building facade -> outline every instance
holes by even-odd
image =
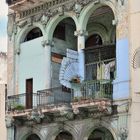
[[[139,4],[138,0],[129,1],[127,0],[37,0],[7,0],[9,8],[8,23],[8,73],[6,122],[7,130],[7,139],[10,140],[97,140],[139,140],[140,117],[139,110],[140,88],[138,84],[140,80],[140,74],[139,70],[140,66],[140,54],[138,34],[139,30]]]
[[[6,95],[7,75],[7,54],[4,52],[0,52],[0,69],[1,67],[0,72],[0,121],[1,119],[0,128],[0,134],[3,140],[6,140],[6,132],[5,117],[5,99]]]

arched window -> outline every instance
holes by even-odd
[[[27,140],[40,140],[40,139],[36,134],[32,134],[25,139]]]
[[[99,128],[98,128],[93,131],[90,135],[88,139],[89,140],[114,140],[114,139],[110,131],[107,129],[103,127]]]
[[[26,36],[24,40],[24,42],[32,40],[39,37],[43,36],[41,30],[37,27],[33,29],[26,35]]]
[[[102,45],[102,40],[101,36],[97,34],[95,34],[91,35],[87,40],[86,43],[86,47],[91,47],[97,45]]]

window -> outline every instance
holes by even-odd
[[[100,36],[101,35],[95,34],[91,35],[87,40],[86,43],[86,47],[92,47],[96,45],[102,45],[102,40]]]
[[[63,40],[67,39],[65,37],[65,24],[61,25],[57,25],[57,26],[54,32],[53,37]]]
[[[42,36],[42,33],[40,29],[39,28],[35,28],[31,30],[27,35],[24,41],[24,42],[29,41]]]

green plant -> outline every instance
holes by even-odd
[[[15,106],[14,104],[14,110],[24,110],[26,108],[24,106],[20,104],[16,104]]]
[[[73,102],[78,102],[78,97],[74,97]]]

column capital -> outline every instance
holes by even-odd
[[[6,115],[5,119],[6,125],[7,128],[12,127],[14,123],[14,118],[10,115]]]
[[[54,46],[54,41],[50,40],[43,40],[41,43],[43,47],[48,46],[52,46],[50,47]]]
[[[88,32],[85,30],[76,30],[74,33],[75,36],[88,36]]]

